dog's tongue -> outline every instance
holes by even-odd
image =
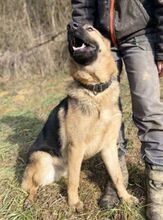
[[[86,46],[83,42],[82,46],[76,47],[78,46],[73,46],[73,50],[75,51],[84,49]]]

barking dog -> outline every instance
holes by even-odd
[[[62,100],[58,106],[54,108],[50,114],[48,119],[29,152],[28,163],[23,177],[22,188],[29,193],[24,205],[27,207],[34,198],[39,187],[44,186],[58,180],[64,176],[68,176],[68,204],[78,212],[82,211],[83,205],[79,198],[78,194],[79,180],[81,165],[83,160],[91,157],[100,152],[103,160],[115,186],[118,196],[128,203],[138,202],[136,198],[127,192],[123,184],[123,179],[119,165],[117,149],[117,140],[121,123],[121,114],[118,107],[119,86],[116,78],[117,70],[116,65],[111,54],[109,41],[102,36],[96,29],[89,25],[81,26],[75,22],[68,25],[68,37],[69,49],[72,60],[73,69],[71,73],[74,80],[68,87],[68,94],[66,98]]]

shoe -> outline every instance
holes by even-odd
[[[101,200],[100,201],[100,206],[101,208],[105,208],[106,210],[106,208],[110,209],[114,207],[118,204],[119,204],[120,200],[118,197],[117,193],[115,189],[111,180],[112,179],[110,179],[107,184],[105,193]],[[125,157],[124,155],[120,157],[119,156],[119,161],[123,176],[124,182],[125,187],[127,188],[128,184],[128,180],[129,174],[128,176],[128,171],[126,163]]]
[[[145,172],[146,174],[146,178],[147,196],[147,202],[146,215],[148,220],[163,220],[163,166],[157,166],[146,164]]]

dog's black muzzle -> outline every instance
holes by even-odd
[[[87,65],[91,63],[97,58],[98,48],[99,48],[97,42],[91,37],[90,37],[88,32],[86,28],[80,24],[75,22],[72,22],[67,25],[68,35],[68,46],[71,57],[79,64],[83,65]]]

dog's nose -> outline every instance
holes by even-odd
[[[74,29],[78,29],[79,25],[77,24],[79,23],[73,22],[73,27]]]
[[[76,22],[72,22],[68,24],[67,27],[68,31],[70,29],[77,30],[79,26],[80,25]]]

